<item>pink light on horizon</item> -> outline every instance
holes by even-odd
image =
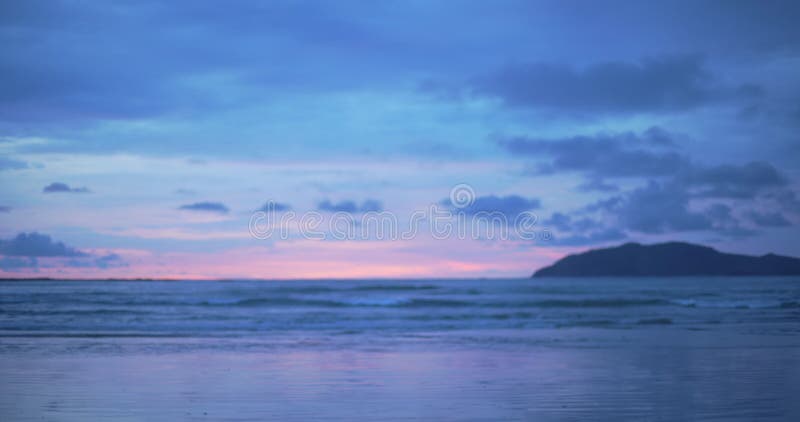
[[[527,277],[536,269],[562,257],[573,250],[505,245],[503,251],[487,253],[498,245],[488,245],[478,241],[438,240],[428,239],[409,242],[372,241],[327,241],[301,240],[284,242],[268,247],[254,247],[233,249],[219,253],[201,252],[191,253],[185,252],[155,253],[139,250],[104,250],[105,253],[116,253],[122,257],[124,265],[105,268],[89,267],[70,267],[66,259],[41,259],[39,268],[0,271],[3,277],[102,278],[242,279],[342,279],[365,278],[420,278]]]

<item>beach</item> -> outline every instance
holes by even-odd
[[[439,280],[238,281],[172,281],[168,282],[34,281],[0,283],[0,412],[3,420],[353,420],[796,420],[800,415],[800,305],[800,284],[796,278],[707,278]]]

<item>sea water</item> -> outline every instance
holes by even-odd
[[[138,420],[215,419],[238,420],[396,420],[419,419],[476,420],[722,420],[800,420],[800,278],[747,277],[743,278],[702,277],[694,278],[615,278],[474,280],[189,281],[32,281],[0,282],[0,420],[79,420],[102,419]]]

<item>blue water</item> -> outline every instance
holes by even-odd
[[[165,420],[207,418],[253,420],[368,419],[541,420],[682,420],[795,420],[800,414],[795,398],[800,394],[800,278],[703,278],[454,280],[261,281],[25,281],[0,283],[0,420],[79,420],[96,419]]]
[[[119,281],[43,281],[7,282],[0,284],[0,335],[4,337],[47,336],[179,336],[183,337],[230,336],[265,338],[278,334],[317,333],[334,336],[362,333],[376,336],[449,332],[464,330],[512,330],[518,333],[544,328],[593,327],[634,330],[651,330],[655,324],[674,330],[700,329],[714,331],[764,332],[789,335],[800,333],[800,281],[792,278],[655,278],[651,279],[542,279],[506,280],[344,281],[162,281],[123,282]]]

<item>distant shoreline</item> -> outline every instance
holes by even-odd
[[[169,282],[192,281],[228,282],[243,281],[385,281],[423,281],[446,280],[483,280],[487,281],[498,280],[526,280],[530,278],[526,276],[520,276],[518,277],[499,277],[495,278],[481,277],[419,277],[399,278],[393,277],[389,278],[377,277],[351,278],[240,278],[146,278],[65,278],[43,277],[28,277],[6,278],[0,277],[0,282],[46,281],[87,281],[91,282],[100,281],[140,281],[144,282],[153,281],[171,281]]]
[[[401,281],[412,282],[458,280],[476,280],[487,281],[510,280],[529,281],[533,279],[538,280],[590,279],[630,279],[637,278],[641,279],[692,278],[775,278],[796,277],[796,275],[760,275],[754,274],[732,275],[710,274],[697,274],[695,275],[613,275],[591,276],[542,276],[532,277],[528,276],[495,278],[477,277],[451,278],[335,278],[305,278],[259,279],[251,278],[232,279],[228,278],[220,279],[142,278],[62,278],[44,277],[22,278],[0,278],[0,283],[7,282],[30,282],[43,281],[66,282],[185,282],[189,281],[206,282],[236,282],[245,281],[268,282],[304,282],[313,281],[317,282],[356,281],[371,281],[378,282]]]

